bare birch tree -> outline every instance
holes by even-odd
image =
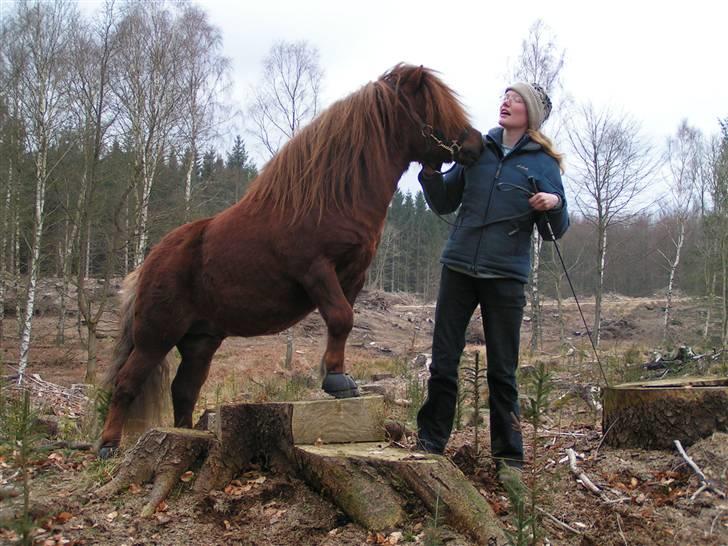
[[[178,83],[177,72],[180,67],[180,40],[179,27],[174,24],[173,14],[162,3],[129,3],[116,33],[118,51],[113,64],[111,87],[119,106],[119,124],[134,155],[134,163],[131,184],[134,190],[135,201],[133,209],[133,241],[132,264],[135,269],[143,262],[149,240],[149,208],[151,192],[160,163],[163,159],[172,133],[178,121],[182,100],[181,87]]]
[[[713,214],[715,226],[714,230],[717,242],[717,258],[722,281],[722,310],[721,333],[721,344],[724,350],[728,347],[728,118],[720,122],[721,134],[717,149],[711,187],[714,210]]]
[[[0,182],[0,258],[0,347],[4,340],[4,323],[7,287],[10,281],[11,273],[14,273],[13,256],[15,225],[13,218],[17,211],[13,204],[17,192],[18,182],[17,174],[22,154],[22,143],[21,126],[19,118],[19,65],[12,55],[20,52],[0,48]],[[12,29],[10,24],[1,24],[0,29],[0,43],[8,43]]]
[[[320,90],[323,77],[323,72],[320,66],[318,49],[304,41],[294,42],[280,42],[274,45],[263,62],[263,72],[261,81],[254,91],[254,95],[248,111],[253,127],[251,131],[254,137],[259,141],[270,156],[275,155],[282,145],[318,113],[320,105]]]
[[[99,238],[106,243],[102,291],[95,311],[92,304],[93,298],[87,286],[91,258],[90,252],[93,223],[97,224],[101,213],[100,198],[100,175],[99,170],[108,132],[115,119],[109,84],[111,65],[115,51],[114,35],[118,17],[113,1],[109,1],[95,21],[78,29],[74,34],[72,48],[73,54],[71,95],[76,113],[76,123],[80,129],[83,162],[80,180],[78,205],[74,215],[77,237],[76,283],[79,312],[86,326],[86,343],[87,355],[85,383],[95,384],[97,357],[97,327],[107,303],[111,278],[114,270],[116,249],[120,237],[118,232],[102,234]],[[105,202],[106,207],[112,207],[113,203]]]
[[[718,135],[714,135],[706,140],[701,158],[701,168],[695,191],[700,210],[700,236],[696,246],[702,260],[703,276],[703,288],[706,299],[705,319],[702,332],[704,340],[708,341],[712,316],[712,310],[716,295],[716,284],[719,279],[720,267],[718,260],[720,249],[719,223],[715,213],[716,209],[714,200],[720,185],[720,171],[722,148],[722,140]]]
[[[32,322],[41,257],[41,246],[44,229],[46,192],[50,177],[56,164],[49,164],[49,153],[67,119],[68,111],[66,102],[69,28],[74,22],[77,16],[72,4],[58,0],[54,2],[19,3],[11,24],[10,39],[6,46],[19,64],[20,116],[25,125],[26,147],[32,157],[35,169],[34,183],[35,187],[32,229],[27,269],[28,275],[18,361],[19,375],[18,382],[22,383],[28,360],[32,330]]]
[[[583,216],[595,227],[597,239],[595,306],[593,332],[595,345],[599,346],[604,276],[608,251],[608,233],[610,227],[630,219],[638,209],[637,199],[646,187],[657,165],[650,145],[645,142],[638,123],[626,115],[617,115],[608,110],[600,111],[588,104],[583,106],[569,123],[568,136],[573,153],[575,173],[572,177],[577,187],[576,203]]]
[[[206,13],[196,6],[186,5],[177,23],[181,33],[180,83],[182,87],[183,115],[180,120],[181,143],[187,150],[185,157],[186,164],[184,188],[184,220],[189,222],[191,215],[192,191],[193,174],[199,151],[214,133],[222,107],[219,96],[225,85],[225,79],[230,65],[229,60],[221,55],[222,41],[220,31],[209,23]]]
[[[262,145],[270,158],[275,155],[282,145],[296,134],[298,130],[317,115],[319,108],[319,97],[323,72],[319,64],[319,54],[318,49],[304,41],[294,42],[280,42],[274,45],[263,62],[263,73],[261,82],[254,90],[254,96],[248,110],[249,117],[253,125],[252,134]],[[293,327],[286,330],[286,354],[285,367],[290,367],[290,358],[293,348]]]
[[[668,226],[668,234],[673,252],[669,255],[658,249],[659,253],[664,260],[668,271],[668,281],[666,289],[666,301],[663,319],[663,339],[669,340],[675,276],[680,264],[681,254],[685,240],[685,231],[693,204],[693,193],[700,170],[701,140],[700,131],[687,125],[687,120],[683,120],[680,124],[675,135],[669,138],[667,144],[667,157],[669,193],[668,202],[662,204],[674,222],[674,226]]]
[[[520,54],[512,71],[512,79],[541,85],[556,105],[562,88],[561,75],[565,60],[565,50],[560,50],[556,42],[556,38],[542,19],[538,19],[530,26],[527,38],[522,41]],[[530,304],[532,332],[530,342],[530,351],[535,352],[542,343],[542,306],[539,288],[542,240],[535,225],[531,238]],[[550,126],[553,130],[558,131],[560,127],[552,120]]]

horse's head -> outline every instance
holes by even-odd
[[[399,64],[380,78],[392,87],[400,98],[398,102],[404,113],[404,119],[400,118],[400,124],[405,123],[411,130],[411,137],[409,143],[412,160],[438,168],[442,163],[456,161],[467,165],[473,163],[481,155],[483,146],[481,134],[471,126],[466,113],[455,92],[440,80],[432,70],[419,66]]]

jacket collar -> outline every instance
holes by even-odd
[[[502,157],[504,153],[502,142],[504,129],[501,127],[495,127],[490,130],[485,137],[486,141],[492,143],[499,151]],[[531,139],[527,134],[525,134],[516,144],[513,148],[512,153],[523,150],[524,151],[536,151],[541,149],[541,145]]]

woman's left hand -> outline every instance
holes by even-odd
[[[534,209],[538,211],[548,211],[558,206],[560,202],[560,198],[554,194],[543,192],[538,192],[529,199],[529,205]]]

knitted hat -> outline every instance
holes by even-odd
[[[512,90],[516,92],[523,98],[527,108],[528,120],[528,125],[529,129],[538,130],[551,113],[552,105],[551,101],[544,89],[536,83],[517,82],[506,88],[506,92]]]

